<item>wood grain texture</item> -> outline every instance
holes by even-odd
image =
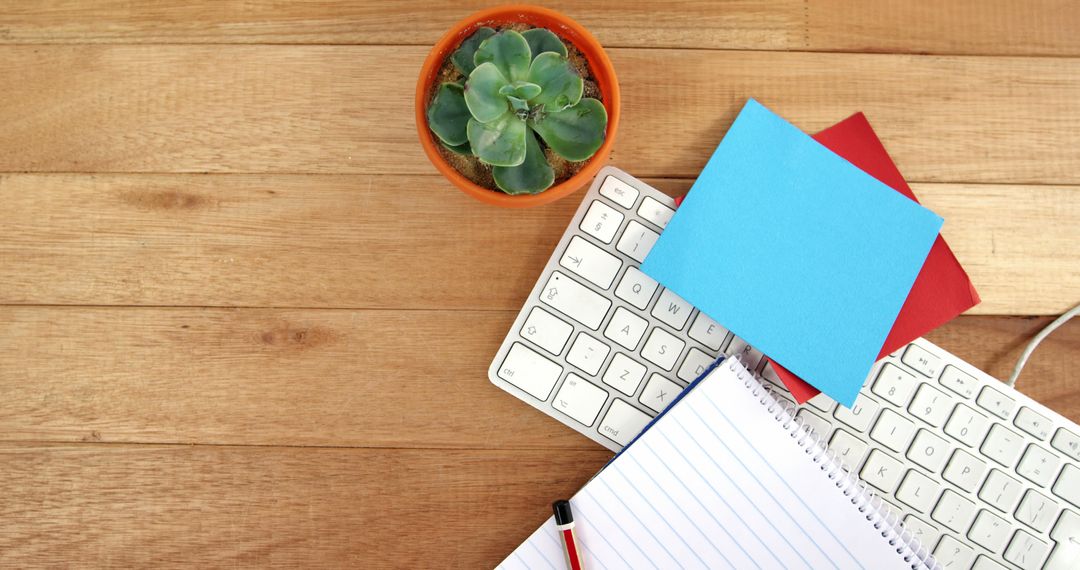
[[[1032,55],[1080,55],[1080,6],[1067,0],[1021,2],[974,0],[943,2],[931,0],[890,0],[871,2],[852,0],[742,0],[722,2],[695,0],[664,3],[662,10],[649,0],[624,0],[620,2],[555,0],[543,4],[567,14],[591,30],[605,46],[961,54]],[[456,21],[492,3],[483,1],[324,0],[299,2],[199,0],[181,3],[162,0],[135,2],[115,0],[43,0],[11,4],[0,13],[0,43],[150,43],[395,44],[430,45]]]
[[[0,47],[0,88],[6,103],[0,107],[0,172],[227,172],[425,174],[434,172],[416,141],[411,94],[425,50],[419,47],[353,46],[6,46]],[[866,112],[909,181],[1080,184],[1080,58],[1005,58],[687,50],[614,49],[610,51],[623,88],[623,124],[612,155],[616,164],[633,164],[637,176],[695,177],[748,96],[756,97],[810,133],[861,110]]]
[[[0,175],[0,225],[13,231],[0,232],[0,303],[474,309],[518,309],[581,199],[577,195],[544,208],[512,211],[480,205],[433,176],[219,175],[64,175]],[[944,233],[984,299],[972,314],[1059,314],[1080,299],[1080,202],[1079,187],[922,184],[914,188],[928,206],[947,219]],[[650,179],[670,194],[685,193],[690,181]]]
[[[0,307],[0,322],[5,322],[5,340],[0,345],[0,431],[5,439],[26,441],[195,443],[261,445],[480,448],[562,448],[595,449],[600,447],[488,383],[486,369],[517,311],[415,311],[156,308]],[[944,348],[999,376],[1007,376],[1025,340],[1047,322],[1049,318],[962,317],[929,336]],[[1080,333],[1080,321],[1075,321],[1050,338],[1036,354],[1022,382],[1025,391],[1074,421],[1080,419],[1080,388],[1072,379]]]
[[[0,567],[423,567],[490,568],[548,516],[548,502],[577,490],[612,454],[488,383],[486,367],[581,198],[529,211],[505,211],[474,203],[438,178],[417,145],[410,93],[427,49],[454,21],[489,2],[358,0],[147,0],[33,0],[0,7],[0,425]],[[1006,376],[1029,337],[1055,315],[1080,299],[1080,5],[1064,0],[895,0],[605,1],[549,2],[590,28],[610,51],[623,88],[624,118],[612,160],[672,194],[684,192],[747,97],[756,97],[810,133],[863,110],[924,202],[948,220],[943,231],[985,300],[972,312],[1018,316],[963,316],[930,333],[930,340],[998,377]],[[1080,420],[1080,319],[1044,341],[1020,380],[1019,389],[1074,421]]]
[[[269,568],[492,568],[550,515],[549,500],[571,495],[612,455],[606,450],[467,451],[261,448],[254,447],[0,444],[0,484],[4,489],[4,501],[0,502],[0,566],[25,568],[80,566],[123,568]]]

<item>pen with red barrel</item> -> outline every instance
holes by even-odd
[[[574,530],[575,526],[569,500],[559,500],[552,503],[557,532],[561,537],[568,570],[583,570],[583,566],[579,543]]]

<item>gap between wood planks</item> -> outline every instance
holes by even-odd
[[[545,4],[579,21],[609,47],[644,47],[698,49],[790,50],[930,54],[971,54],[1060,56],[1080,53],[1080,42],[1074,32],[1080,24],[1080,10],[1073,4],[1050,1],[1012,2],[911,0],[900,2],[854,2],[839,0],[746,0],[736,3],[680,2],[662,6],[646,0],[623,0],[615,10],[610,2],[551,0]],[[141,3],[109,5],[46,1],[8,7],[0,17],[0,43],[17,44],[103,43],[315,45],[430,45],[456,21],[492,4],[484,1],[435,2],[329,0],[316,5],[259,0],[214,2],[203,0],[174,4]]]

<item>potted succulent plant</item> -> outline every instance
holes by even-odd
[[[484,202],[509,207],[526,207],[547,203],[572,193],[590,180],[608,157],[619,119],[619,90],[613,67],[599,43],[580,25],[559,13],[539,7],[514,5],[485,10],[460,21],[434,46],[421,71],[416,94],[416,122],[424,150],[437,169],[462,191]]]

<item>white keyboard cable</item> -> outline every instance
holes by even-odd
[[[1030,356],[1040,343],[1055,330],[1073,317],[1080,313],[1080,305],[1078,305],[1063,314],[1040,331],[1029,343],[1021,355],[1012,373],[1007,382],[1008,386],[1015,387],[1016,382],[1022,370]]]

